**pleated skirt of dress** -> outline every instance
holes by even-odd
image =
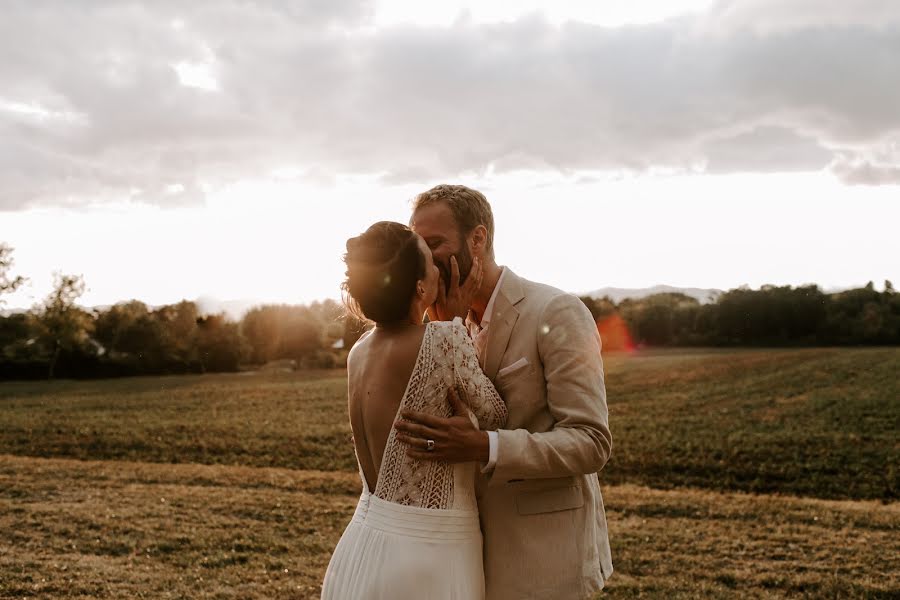
[[[482,539],[477,512],[473,510],[440,510],[405,506],[389,502],[364,492],[351,521],[338,543],[325,574],[321,599],[329,600],[479,600],[484,598],[484,581],[482,557]]]

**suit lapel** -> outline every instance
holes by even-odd
[[[511,334],[519,315],[518,310],[514,307],[524,296],[520,279],[511,270],[507,269],[502,286],[495,300],[490,324],[488,328],[488,338],[483,370],[490,380],[494,380],[499,369],[500,363],[508,345]]]

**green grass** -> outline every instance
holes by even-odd
[[[613,457],[602,476],[605,483],[630,483],[665,489],[681,485],[714,490],[778,493],[828,498],[895,500],[900,492],[900,376],[900,348],[852,349],[701,351],[670,351],[607,357],[607,387],[614,444]],[[342,371],[287,374],[240,374],[145,378],[76,382],[7,382],[0,385],[0,452],[28,456],[175,463],[194,463],[353,471],[355,466],[346,414],[346,383]]]
[[[610,418],[614,441],[614,456],[603,475],[609,482],[636,482],[660,488],[684,485],[711,489],[790,494],[832,498],[898,499],[900,482],[900,348],[881,349],[831,349],[662,354],[646,358],[615,357],[607,362]]]
[[[79,382],[6,383],[0,386],[0,419],[6,425],[0,433],[0,452],[33,456],[161,462],[274,466],[302,469],[356,469],[346,415],[346,382],[342,371],[291,374],[239,374],[136,378]]]

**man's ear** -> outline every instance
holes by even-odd
[[[471,253],[475,256],[481,256],[485,251],[487,239],[487,230],[483,225],[479,225],[474,228],[469,237]]]

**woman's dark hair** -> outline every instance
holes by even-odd
[[[425,257],[418,246],[417,237],[407,226],[397,222],[382,221],[371,226],[362,235],[349,239],[346,244],[346,253],[343,258],[347,267],[346,278],[341,287],[344,292],[344,301],[349,311],[358,318],[379,323],[392,323],[401,321],[407,317],[417,281],[425,277]]]

